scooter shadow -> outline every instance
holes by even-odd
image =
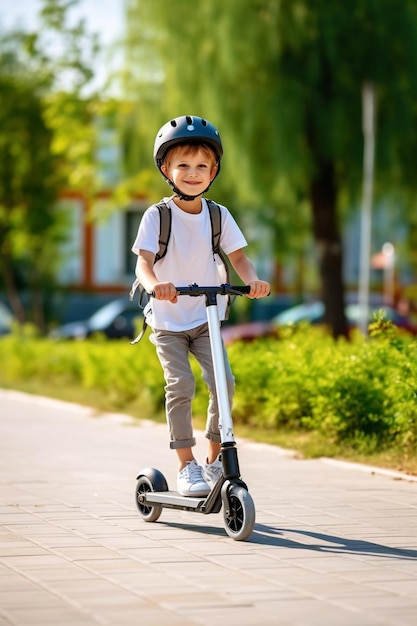
[[[267,545],[298,550],[309,550],[316,553],[341,554],[368,556],[374,556],[384,558],[417,561],[417,550],[391,547],[383,544],[357,539],[351,539],[309,530],[285,528],[278,528],[261,524],[255,524],[254,530],[248,541],[255,544]],[[307,539],[310,541],[303,541],[303,538]]]
[[[214,535],[222,537],[226,537],[226,530],[212,526],[206,525],[185,523],[173,522],[171,521],[167,522],[160,520],[158,520],[157,524],[160,524],[170,528],[175,528],[184,529],[188,531],[206,535]]]
[[[397,548],[373,542],[337,536],[309,530],[274,527],[262,524],[255,524],[253,532],[243,544],[262,545],[297,550],[309,550],[316,553],[370,556],[382,558],[417,561],[417,550]],[[172,522],[157,522],[171,528],[180,528],[201,534],[227,538],[225,529],[206,525]]]

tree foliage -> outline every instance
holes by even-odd
[[[265,215],[275,234],[276,255],[308,222],[304,208],[310,206],[310,225],[316,245],[316,254],[328,321],[335,335],[347,333],[343,310],[342,253],[340,231],[341,209],[359,202],[361,189],[363,142],[362,131],[361,90],[365,80],[375,84],[378,99],[377,192],[385,195],[393,190],[414,189],[413,158],[417,145],[417,6],[413,0],[360,0],[327,2],[323,0],[202,0],[152,1],[128,0],[130,36],[128,40],[129,96],[137,103],[135,123],[139,129],[140,144],[149,154],[152,134],[167,119],[188,112],[207,117],[220,127],[226,150],[223,174],[218,184],[227,199],[235,197],[240,206],[257,208],[259,220]],[[146,163],[144,154],[137,162]]]
[[[24,322],[26,315],[19,295],[22,287],[29,291],[33,310],[33,319],[40,328],[45,328],[45,306],[44,297],[52,287],[59,257],[58,248],[65,237],[66,227],[65,216],[56,208],[59,195],[65,187],[91,188],[93,179],[92,154],[94,146],[94,130],[91,124],[95,110],[94,97],[84,97],[82,91],[93,76],[89,63],[96,49],[94,41],[86,51],[85,43],[90,41],[82,24],[69,28],[67,21],[67,11],[74,2],[62,0],[45,0],[41,13],[42,27],[37,33],[10,32],[3,37],[0,49],[0,266],[8,300],[18,319]]]

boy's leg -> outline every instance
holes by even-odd
[[[186,333],[162,331],[155,330],[151,336],[152,341],[156,347],[157,354],[163,369],[165,381],[166,414],[171,436],[170,447],[176,450],[181,465],[194,458],[190,450],[195,444],[191,416],[191,404],[195,391],[195,380],[189,362],[189,338]]]
[[[180,471],[186,466],[188,462],[195,460],[193,453],[191,448],[177,448],[176,451],[179,462],[179,471]]]
[[[154,331],[151,336],[164,372],[165,382],[166,413],[171,435],[170,447],[176,451],[179,462],[179,472],[177,478],[177,491],[184,496],[205,497],[211,489],[203,476],[202,467],[198,465],[193,456],[192,449],[195,443],[191,418],[191,403],[195,393],[195,381],[189,361],[190,343],[190,334],[185,332]]]
[[[221,444],[212,440],[208,440],[208,447],[206,463],[209,464],[213,464],[218,457],[221,449]]]
[[[190,351],[195,357],[199,363],[202,370],[203,379],[206,383],[208,387],[210,396],[208,409],[206,429],[206,437],[209,441],[208,446],[208,457],[207,462],[212,463],[216,459],[220,451],[221,443],[219,427],[219,414],[212,356],[208,329],[208,325],[205,324],[197,329],[190,344]],[[229,403],[231,408],[234,394],[234,378],[231,370],[226,351],[223,346],[223,350]]]

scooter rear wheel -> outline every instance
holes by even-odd
[[[139,475],[136,487],[136,503],[140,514],[145,522],[154,522],[158,520],[162,512],[163,507],[157,504],[150,504],[145,502],[144,499],[147,493],[153,491],[168,491],[168,487],[165,478],[158,470],[152,469],[148,469]]]
[[[255,522],[255,508],[253,500],[251,496],[245,488],[239,485],[231,485],[228,491],[228,506],[223,508],[223,514],[226,533],[235,540],[243,540],[247,539],[253,530]]]

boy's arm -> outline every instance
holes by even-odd
[[[168,300],[173,303],[177,302],[177,295],[174,284],[169,282],[163,283],[159,282],[153,270],[155,255],[153,252],[141,249],[138,253],[138,257],[135,272],[137,277],[147,292],[149,293],[153,292],[156,299],[163,300]]]
[[[254,266],[251,260],[245,254],[241,248],[227,255],[234,269],[238,275],[245,284],[249,285],[251,289],[249,295],[250,298],[260,298],[269,295],[270,291],[270,286],[268,282],[259,280]]]

